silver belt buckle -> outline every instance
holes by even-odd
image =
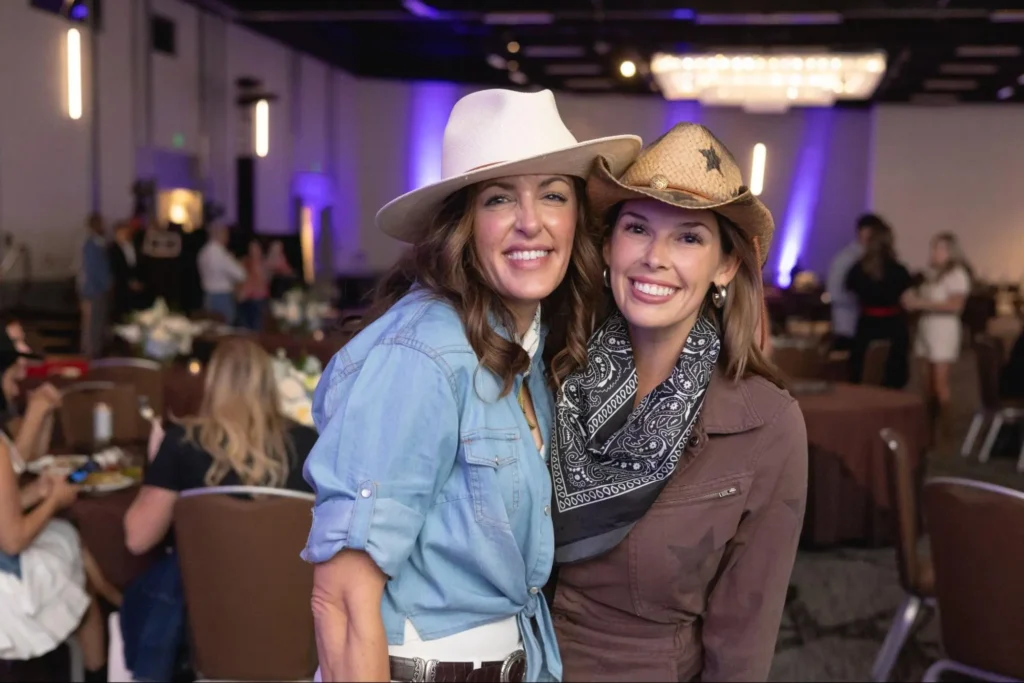
[[[505,659],[502,665],[499,679],[501,683],[511,683],[510,674],[513,667],[518,663],[525,662],[526,656],[524,650],[516,650]]]
[[[438,661],[434,659],[426,660],[416,657],[415,662],[414,675],[412,679],[413,683],[433,683],[436,679],[436,672]]]

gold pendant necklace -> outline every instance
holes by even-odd
[[[525,396],[526,386],[525,382],[521,386],[518,395],[518,402],[521,409],[530,429],[532,430],[537,428],[537,424],[532,421],[528,415],[525,403]]]

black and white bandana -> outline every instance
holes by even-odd
[[[637,379],[627,322],[617,311],[597,330],[589,342],[587,367],[567,377],[559,393],[551,459],[555,504],[553,514],[556,542],[556,562],[571,563],[594,557],[615,547],[652,505],[677,468],[700,411],[721,348],[720,338],[713,321],[703,315],[695,322],[672,374],[634,407]]]

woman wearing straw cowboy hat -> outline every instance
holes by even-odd
[[[553,610],[567,680],[763,680],[767,678],[801,526],[806,490],[807,442],[800,406],[780,386],[777,374],[763,353],[759,331],[763,300],[760,270],[774,229],[771,213],[743,184],[739,169],[727,149],[703,126],[681,123],[645,150],[621,178],[607,163],[597,163],[587,185],[592,209],[608,219],[604,244],[605,281],[616,306],[588,343],[586,366],[569,374],[559,393],[552,459],[556,561],[560,568]]]
[[[376,221],[382,231],[413,246],[383,280],[363,328],[331,361],[314,397],[314,416],[320,435],[304,471],[317,496],[305,558],[315,564],[313,601],[322,680],[471,681],[559,680],[562,670],[548,608],[539,590],[547,583],[554,555],[547,453],[554,405],[548,386],[584,359],[590,319],[585,303],[600,294],[600,256],[581,207],[585,178],[596,156],[604,156],[617,174],[637,156],[641,140],[628,135],[578,143],[559,117],[552,94],[488,90],[469,95],[454,105],[444,134],[441,181],[402,196],[381,208]]]

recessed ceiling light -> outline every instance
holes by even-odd
[[[493,54],[489,54],[486,59],[487,63],[493,68],[498,69],[505,69],[507,66],[507,62],[504,58],[499,55]]]
[[[620,72],[623,77],[627,78],[631,78],[636,75],[637,69],[636,64],[629,60],[624,60],[620,65]]]
[[[518,53],[520,49],[520,44],[516,41],[511,41],[507,44],[506,48],[509,53],[514,54]]]
[[[509,60],[507,63],[507,69],[510,71],[519,71],[519,65],[518,61],[514,60]]]
[[[997,95],[998,99],[1003,100],[1008,99],[1014,95],[1015,89],[1011,86],[1006,86],[997,90]]]
[[[1023,74],[1019,76],[1017,80],[1018,84],[1023,85],[1024,85],[1024,74]]]
[[[519,71],[510,71],[509,74],[509,79],[513,82],[520,85],[524,85],[528,82],[528,78],[523,72]]]

